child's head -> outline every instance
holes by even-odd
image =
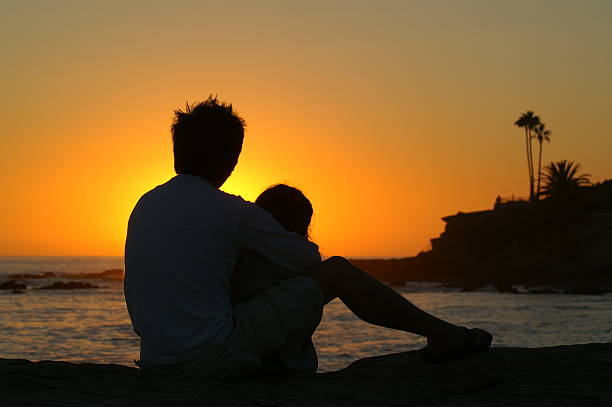
[[[310,202],[300,190],[283,184],[278,184],[270,187],[260,194],[255,203],[266,211],[270,212],[275,219],[290,232],[294,232],[302,236],[307,237],[310,223],[313,212],[312,206]]]

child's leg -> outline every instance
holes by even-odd
[[[342,257],[331,257],[305,274],[317,282],[323,293],[324,300],[328,302],[337,297],[359,318],[371,324],[413,333],[427,337],[428,341],[428,350],[430,354],[442,353],[461,348],[465,341],[466,335],[464,331],[455,325],[435,317],[417,307],[398,293],[361,270]]]

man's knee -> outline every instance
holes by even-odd
[[[323,270],[327,273],[332,274],[339,283],[343,281],[353,272],[355,267],[345,258],[340,256],[333,256],[323,261],[322,266]]]
[[[304,274],[315,280],[323,291],[326,301],[329,301],[342,293],[347,282],[350,281],[350,274],[352,266],[349,261],[342,257],[338,256],[334,256],[325,260],[315,267]]]
[[[350,263],[346,258],[339,256],[332,256],[322,262],[330,267],[338,268],[340,267],[344,268],[349,265],[350,265]]]

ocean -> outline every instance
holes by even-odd
[[[61,360],[77,362],[112,363],[133,366],[133,360],[138,357],[138,338],[133,331],[124,301],[122,280],[112,273],[98,274],[104,271],[123,267],[123,259],[118,257],[0,257],[0,283],[7,281],[12,274],[27,274],[28,288],[20,290],[0,290],[0,357],[36,360]],[[425,310],[450,321],[465,326],[476,326],[489,330],[494,336],[494,346],[539,347],[583,343],[612,341],[612,294],[600,295],[532,294],[500,294],[489,288],[474,292],[461,292],[433,283],[409,283],[404,287],[396,288],[400,293]],[[358,319],[337,299],[325,307],[323,319],[313,339],[319,355],[319,372],[341,369],[359,358],[418,349],[425,345],[425,340],[418,336],[369,325]],[[98,289],[39,289],[52,283],[75,281],[97,285]]]

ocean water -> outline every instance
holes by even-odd
[[[10,274],[23,274],[56,273],[36,279],[28,279],[28,288],[20,293],[0,289],[0,358],[50,359],[79,362],[113,363],[133,366],[133,360],[138,357],[138,338],[133,332],[124,301],[122,280],[82,275],[123,267],[123,260],[119,257],[0,257],[0,282],[8,280]],[[397,290],[417,305],[437,316],[465,326],[479,326],[494,333],[494,346],[540,347],[568,344],[612,341],[612,295],[591,296],[583,295],[546,294],[537,295],[501,294],[492,291],[458,292],[433,284],[410,284]],[[314,337],[320,360],[320,372],[341,369],[357,359],[370,356],[416,349],[425,345],[424,339],[417,336],[369,325],[357,319],[340,301],[336,300],[325,307],[323,320]],[[53,290],[42,290],[38,288],[59,281],[79,281],[99,285],[99,289]]]

